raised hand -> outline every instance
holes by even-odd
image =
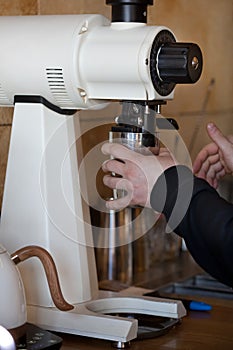
[[[205,146],[199,153],[194,162],[193,167],[193,171],[195,175],[208,181],[211,186],[217,189],[219,179],[223,177],[227,173],[229,174],[233,172],[233,135],[228,136],[224,136],[214,123],[209,123],[207,126],[207,131],[209,136],[213,142]]]

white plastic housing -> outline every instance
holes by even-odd
[[[108,19],[100,15],[68,15],[56,16],[18,16],[0,17],[0,43],[1,47],[0,66],[0,105],[4,106],[13,105],[15,95],[41,95],[53,104],[62,108],[71,109],[75,108],[85,109],[102,104],[108,100],[140,100],[169,99],[173,97],[172,93],[168,96],[160,96],[155,90],[151,80],[149,64],[151,48],[155,37],[162,30],[168,28],[157,26],[148,26],[144,24],[126,23],[117,23],[111,24]]]
[[[82,149],[76,149],[76,138],[80,137],[78,119],[73,116],[63,116],[49,109],[42,104],[16,103],[14,114],[3,199],[0,228],[0,241],[10,253],[27,245],[37,245],[45,248],[52,255],[57,269],[62,291],[65,298],[69,303],[74,304],[92,299],[98,292],[97,278],[92,238],[92,234],[87,206],[82,200],[80,187],[84,192],[86,187],[85,182],[86,175],[78,173],[77,152],[81,158]],[[45,306],[49,307],[54,306],[48,286],[47,280],[42,266],[37,259],[30,259],[18,265],[24,284],[27,304]]]

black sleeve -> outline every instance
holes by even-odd
[[[189,168],[183,166],[178,166],[167,169],[160,177],[156,183],[151,193],[151,205],[154,210],[161,212],[165,215],[169,226],[178,234],[183,237],[190,252],[199,265],[210,274],[222,282],[233,287],[233,205],[221,198],[215,189],[210,186],[207,182],[194,176]]]

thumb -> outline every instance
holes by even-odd
[[[229,142],[228,140],[222,133],[214,123],[209,123],[207,126],[207,131],[209,136],[223,152],[226,148],[227,147],[229,147]]]

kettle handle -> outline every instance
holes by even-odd
[[[63,311],[73,310],[74,306],[66,302],[62,294],[57,271],[56,266],[52,257],[47,250],[41,247],[32,245],[30,246],[26,246],[14,252],[11,256],[12,261],[16,264],[25,260],[32,257],[38,257],[41,262],[44,268],[46,275],[51,295],[53,301],[57,308]]]

